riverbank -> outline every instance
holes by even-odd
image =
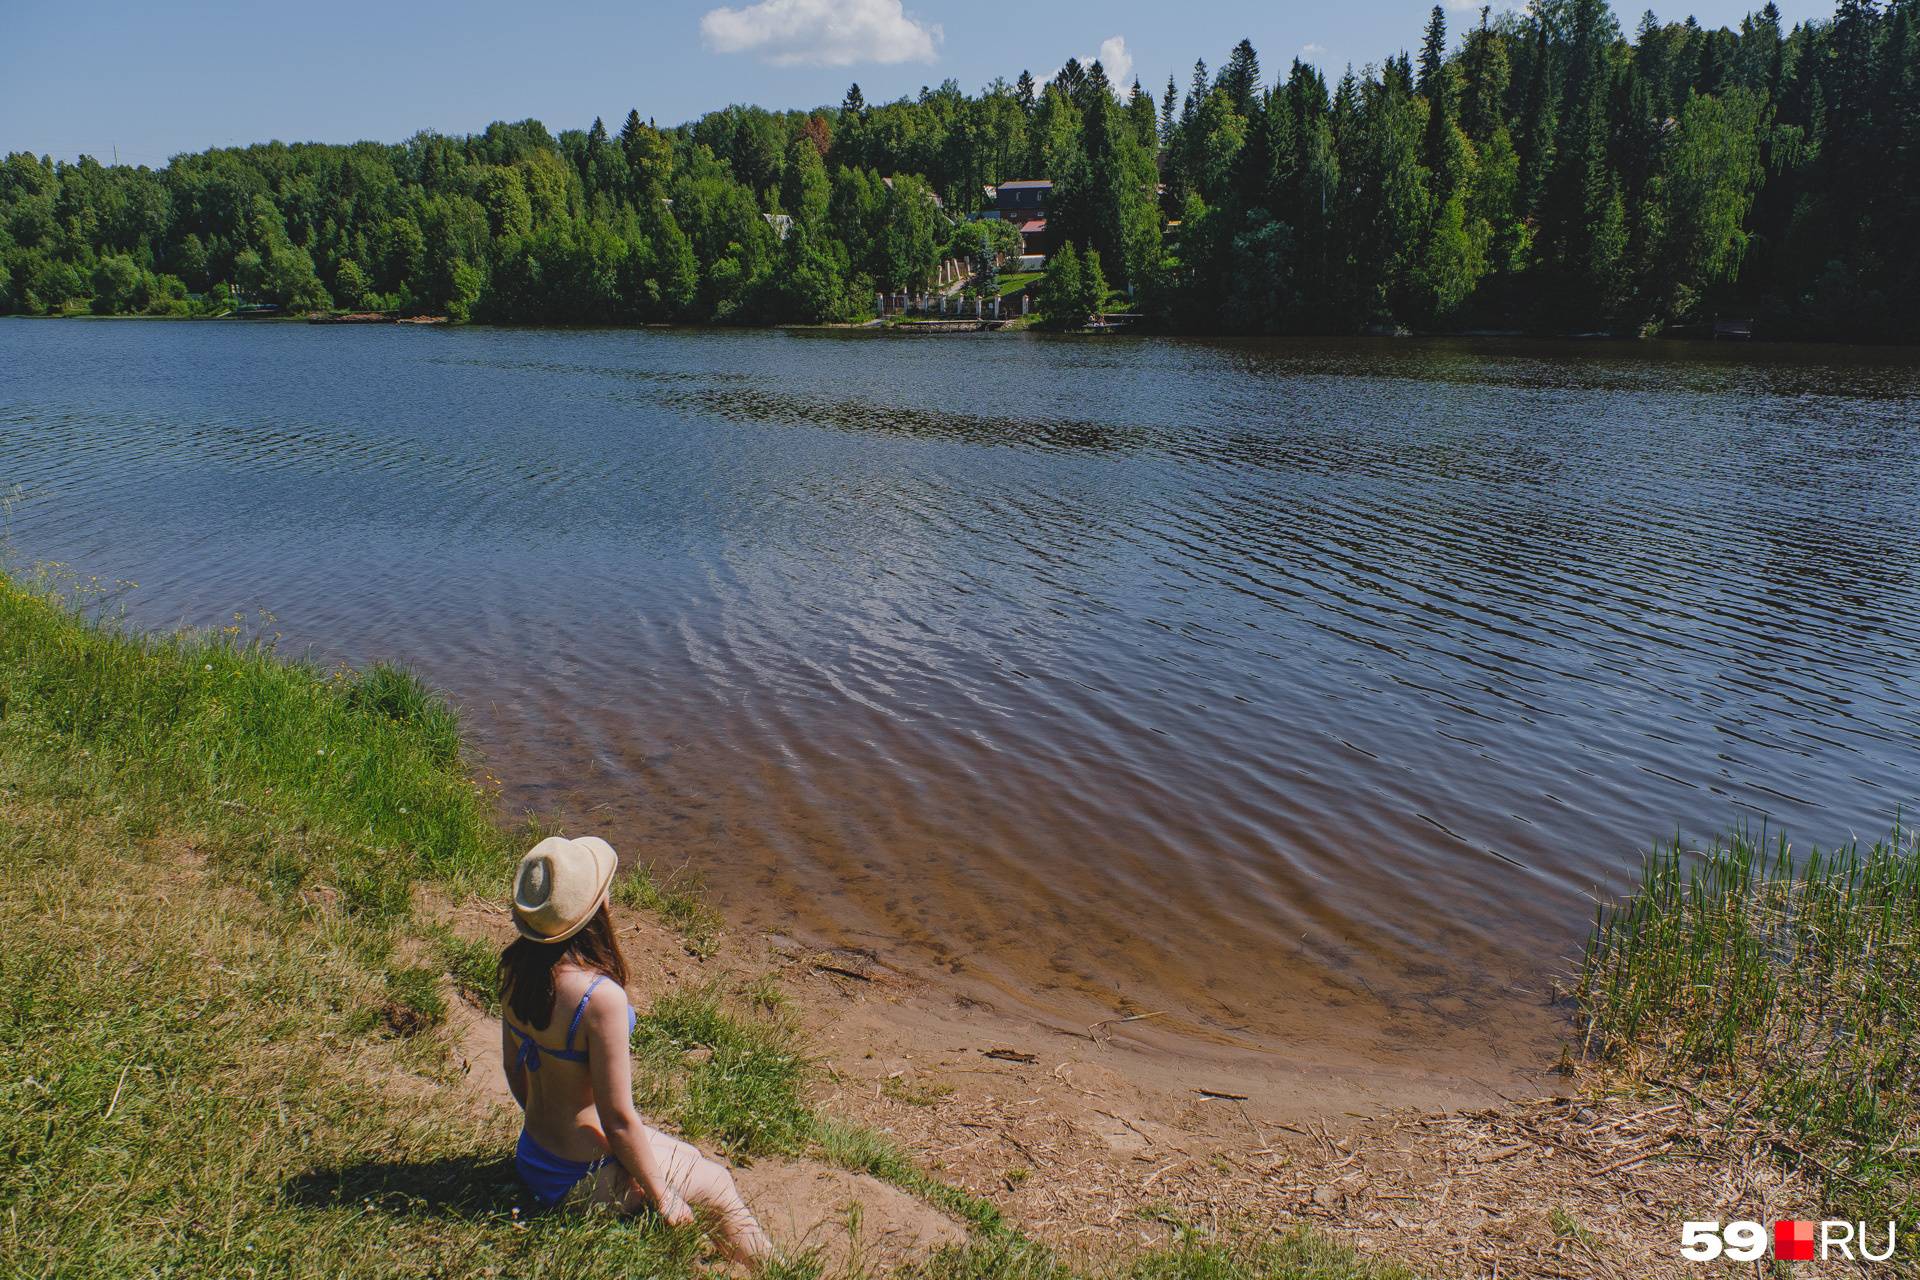
[[[976,321],[942,318],[936,314],[921,320],[902,320],[891,315],[845,322],[740,324],[649,321],[608,324],[507,324],[427,315],[403,317],[360,313],[291,311],[266,313],[158,314],[100,314],[79,310],[48,314],[4,316],[0,319],[122,321],[233,321],[298,323],[318,326],[407,325],[443,327],[471,327],[564,332],[579,328],[648,330],[705,329],[723,333],[744,330],[818,332],[873,330],[910,334],[961,333],[1044,333],[1105,336],[1121,333],[1137,337],[1234,340],[1271,338],[1277,335],[1199,332],[1148,325],[1144,320],[1130,320],[1096,330],[1083,326],[1054,327],[1044,324],[1037,313]],[[1299,341],[1351,338],[1508,340],[1557,343],[1693,342],[1752,341],[1750,327],[1722,334],[1714,323],[1672,327],[1656,333],[1564,332],[1515,330],[1439,330],[1374,327],[1346,334],[1284,334]],[[1911,346],[1915,344],[1877,339],[1813,344],[1867,348]],[[1792,346],[1811,342],[1800,338]]]
[[[452,710],[404,672],[315,670],[229,635],[142,637],[83,621],[36,584],[0,583],[0,803],[6,909],[20,922],[0,978],[13,1029],[0,1048],[11,1106],[0,1137],[18,1156],[5,1181],[14,1256],[75,1275],[168,1269],[217,1274],[390,1274],[403,1266],[453,1273],[686,1274],[705,1265],[697,1241],[641,1225],[534,1216],[516,1196],[509,1157],[516,1115],[501,1095],[484,975],[507,928],[499,888],[527,833],[499,828],[485,771],[469,776]],[[1102,1275],[1264,1277],[1534,1274],[1675,1274],[1678,1217],[1817,1217],[1816,1179],[1769,1154],[1765,1134],[1720,1123],[1737,1074],[1687,1075],[1647,1053],[1576,1071],[1558,1096],[1462,1109],[1349,1109],[1301,1095],[1292,1109],[1126,1045],[1098,1026],[1078,1038],[967,1007],[850,953],[814,951],[777,936],[733,934],[692,895],[627,875],[615,915],[634,964],[645,1109],[752,1167],[741,1176],[787,1247],[823,1249],[796,1274],[910,1267],[929,1277]],[[1698,1020],[1690,1005],[1658,1018],[1599,998],[1588,1007],[1622,1049]]]
[[[699,1239],[651,1224],[537,1215],[518,1192],[510,1162],[517,1115],[499,1100],[497,1033],[478,1009],[497,940],[471,921],[490,912],[525,833],[494,826],[486,777],[467,777],[451,710],[410,676],[384,667],[358,673],[287,662],[236,634],[141,636],[75,612],[73,583],[0,578],[0,899],[15,922],[0,983],[11,1026],[0,1047],[8,1108],[0,1123],[10,1254],[26,1270],[102,1276],[170,1270],[213,1275],[691,1274],[707,1266]],[[725,969],[712,921],[693,900],[629,875],[619,885],[621,929],[646,975],[649,956],[678,955],[681,968],[634,992],[643,1102],[651,1115],[736,1160],[787,1254],[778,1275],[909,1266],[929,1276],[1063,1276],[1050,1251],[1010,1227],[992,1203],[950,1185],[887,1136],[834,1118],[823,1105],[800,1019],[777,989]],[[1248,1243],[1228,1269],[1248,1275],[1397,1276],[1309,1237]],[[1149,1263],[1166,1275],[1227,1262],[1224,1252],[1187,1250]]]

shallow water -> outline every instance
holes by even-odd
[[[348,661],[400,656],[458,694],[514,807],[553,811],[656,867],[704,870],[736,921],[861,947],[974,998],[1070,1024],[1148,1010],[1169,1033],[1352,1062],[1462,1062],[1544,1036],[1543,976],[1579,946],[1597,884],[1621,885],[1651,840],[1763,819],[1801,843],[1879,836],[1920,797],[1920,362],[1910,353],[1657,344],[1109,340],[652,331],[566,332],[0,321],[0,468],[13,554],[138,583],[124,598],[141,621],[218,623],[270,609],[286,642]]]

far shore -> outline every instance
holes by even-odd
[[[1505,331],[1433,331],[1401,329],[1338,334],[1311,333],[1256,335],[1176,331],[1146,327],[1096,334],[1080,329],[1052,329],[1033,316],[1019,316],[969,334],[1043,334],[1056,337],[1159,337],[1206,341],[1262,342],[1366,340],[1370,339],[1539,342],[1574,345],[1599,343],[1614,347],[1709,346],[1715,350],[1772,349],[1915,350],[1914,344],[1882,341],[1866,342],[1820,341],[1804,339],[1753,339],[1717,340],[1705,333],[1664,333],[1652,335]],[[951,334],[917,333],[881,318],[845,323],[738,325],[683,322],[643,322],[565,325],[505,324],[488,321],[454,321],[441,317],[406,318],[397,323],[414,327],[479,328],[552,332],[625,330],[676,332],[785,332],[818,333],[879,332],[917,337],[958,336]],[[102,315],[79,311],[61,314],[3,316],[8,320],[142,321],[176,323],[241,322],[256,324],[311,324],[306,314]]]

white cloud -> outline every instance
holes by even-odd
[[[1314,43],[1310,43],[1302,46],[1302,52],[1306,54],[1324,54],[1326,51],[1325,47]]]
[[[1134,59],[1126,47],[1124,37],[1116,36],[1106,40],[1101,44],[1098,58],[1115,90],[1123,93],[1130,82]],[[1090,63],[1095,59],[1082,59],[1083,63]]]
[[[717,8],[704,15],[700,28],[709,47],[719,53],[752,53],[771,65],[845,66],[860,63],[894,64],[911,61],[934,62],[935,48],[944,38],[940,25],[923,23],[904,11],[902,0],[764,0],[741,9]]]

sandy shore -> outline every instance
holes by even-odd
[[[1804,1181],[1716,1145],[1711,1116],[1685,1095],[1637,1096],[1615,1091],[1601,1075],[1542,1072],[1532,1089],[1516,1089],[1508,1071],[1477,1078],[1229,1053],[1157,1042],[1130,1026],[1094,1027],[1079,1035],[998,1014],[901,977],[852,952],[815,952],[777,935],[732,935],[705,961],[689,955],[678,935],[643,912],[615,909],[619,935],[633,968],[636,1002],[683,982],[774,974],[798,1007],[822,1070],[818,1102],[827,1114],[889,1133],[941,1179],[993,1200],[1016,1227],[1078,1261],[1108,1262],[1188,1233],[1243,1235],[1307,1226],[1437,1276],[1684,1276],[1699,1271],[1677,1255],[1681,1220],[1816,1216],[1817,1195]],[[821,1244],[835,1263],[884,1268],[965,1233],[962,1226],[895,1188],[808,1161],[763,1162],[740,1178],[783,1244]],[[512,1105],[499,1076],[498,1028],[469,1008],[457,1020],[469,1089],[481,1105]],[[502,908],[472,900],[447,910],[460,933],[505,941],[511,932]],[[1805,1264],[1799,1274],[1853,1274]]]

